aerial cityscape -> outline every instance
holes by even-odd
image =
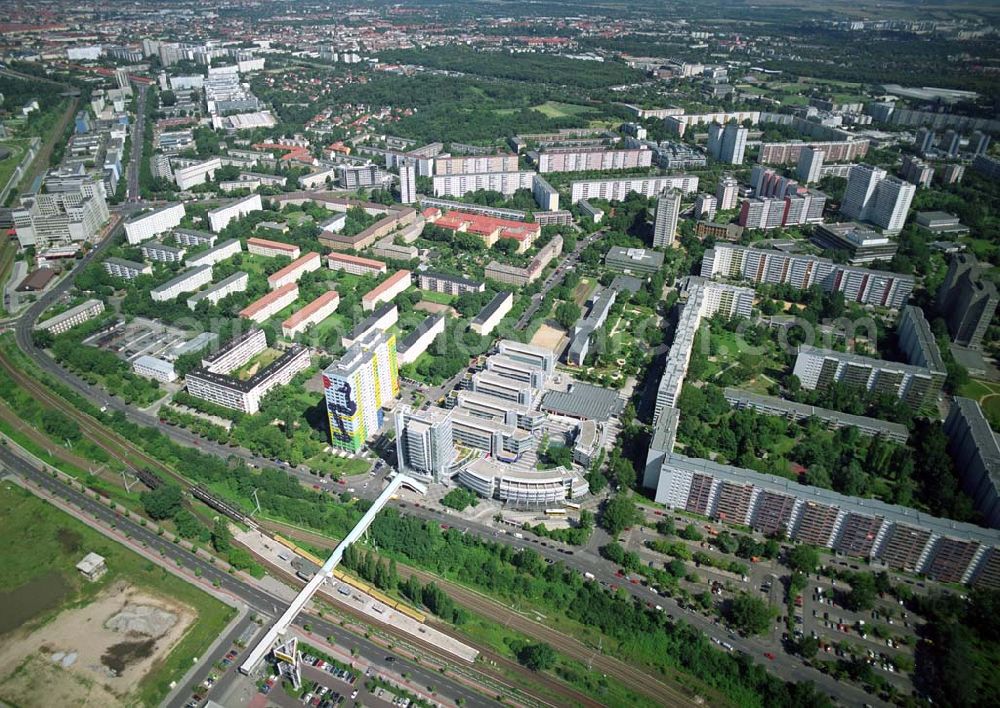
[[[999,706],[1000,604],[1000,6],[983,1],[750,3],[377,0],[63,2],[6,2],[0,21],[0,276],[0,705],[225,708],[372,706],[695,706],[764,708]]]

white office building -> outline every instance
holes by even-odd
[[[132,369],[135,374],[163,383],[170,383],[176,380],[178,377],[172,363],[163,359],[147,355],[143,355],[132,361]]]
[[[456,457],[452,426],[452,412],[439,408],[429,408],[414,411],[411,407],[404,405],[398,407],[393,413],[396,435],[396,444],[398,465],[401,472],[437,481],[447,475]]]

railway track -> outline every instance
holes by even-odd
[[[618,659],[601,654],[576,639],[513,611],[501,603],[463,586],[422,570],[397,562],[400,572],[410,573],[423,582],[432,581],[448,593],[455,602],[534,639],[546,642],[562,653],[585,664],[592,666],[593,670],[614,677],[656,703],[666,703],[673,706],[699,705],[694,697]],[[324,549],[332,549],[336,542],[328,537],[279,522],[267,520],[261,522],[261,527]],[[446,625],[435,624],[437,629],[462,641],[468,641],[465,637]],[[519,667],[508,659],[503,660]],[[720,697],[721,704],[726,702]]]
[[[475,645],[483,658],[512,675],[522,677],[525,682],[539,684],[554,694],[563,698],[568,702],[552,703],[540,700],[537,696],[529,696],[534,700],[553,706],[559,706],[571,704],[583,706],[587,708],[599,708],[602,704],[562,683],[546,675],[532,672],[521,665],[480,646]],[[433,644],[407,634],[400,634],[401,638],[434,656],[447,662],[452,662],[453,658]],[[283,568],[254,553],[260,563],[266,567],[271,574],[282,578],[295,587],[303,586],[304,582]],[[359,610],[346,605],[336,605],[326,602],[334,611],[348,615],[365,624],[372,624],[372,618]],[[524,693],[521,688],[509,686],[510,681],[510,677],[483,666],[477,666],[475,670],[504,685],[508,685],[514,693]],[[436,621],[429,621],[438,631],[443,631],[447,627]],[[391,630],[391,626],[375,622],[376,624]],[[467,638],[455,636],[467,644]]]

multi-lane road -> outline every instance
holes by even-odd
[[[147,84],[138,84],[138,94],[137,98],[135,127],[131,139],[131,154],[129,160],[127,180],[127,197],[129,202],[140,202],[139,180],[140,170],[144,147],[144,136],[146,128],[146,103],[148,88]]]

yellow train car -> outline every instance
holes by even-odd
[[[386,595],[370,584],[359,579],[353,577],[338,569],[334,569],[333,576],[343,582],[374,598],[380,602],[422,623],[426,621],[426,615],[418,610],[411,607]],[[276,534],[273,540],[288,548],[298,555],[322,567],[325,561],[299,546],[292,541]]]

